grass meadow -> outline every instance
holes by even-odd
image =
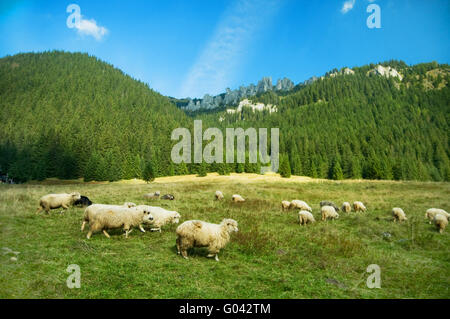
[[[137,181],[129,181],[110,183],[92,183],[52,181],[19,185],[0,185],[0,298],[450,298],[450,227],[442,235],[424,219],[425,210],[433,206],[450,210],[450,183],[374,181],[333,181],[271,177],[267,178],[244,174],[225,176],[210,176],[202,178],[193,176],[161,178],[149,184]],[[94,234],[90,241],[86,239],[87,229],[82,233],[80,229],[84,209],[72,207],[63,214],[54,209],[48,216],[44,213],[35,214],[39,198],[44,194],[78,191],[96,203],[121,204],[126,201],[163,207],[178,211],[182,216],[181,220],[198,219],[218,223],[224,218],[233,218],[239,222],[239,232],[232,235],[231,243],[219,253],[220,263],[206,257],[206,249],[200,248],[189,251],[189,260],[185,260],[176,254],[175,239],[176,225],[165,226],[162,231],[141,233],[137,228],[126,239],[121,230],[110,231],[110,240],[100,233]],[[369,210],[365,213],[340,213],[340,219],[321,223],[319,213],[320,200],[331,200],[340,206],[343,201],[363,200]],[[281,200],[303,199],[311,206],[317,222],[312,225],[299,227],[296,211],[281,211]],[[381,267],[381,288],[368,289],[366,267],[375,263]],[[69,264],[78,264],[81,270],[81,288],[69,289],[65,282],[69,274],[66,270]],[[176,195],[174,201],[144,200],[141,195],[158,190]],[[402,207],[409,220],[402,224],[394,223],[390,213],[392,207]],[[235,192],[247,199],[245,203],[234,204],[229,199]],[[214,201],[215,190],[221,190],[226,198],[222,201]],[[4,248],[19,252],[17,256]]]

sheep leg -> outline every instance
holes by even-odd
[[[132,232],[133,229],[126,229],[125,232],[125,237],[128,238],[128,234]]]
[[[215,255],[215,259],[218,263],[219,261],[218,254]]]
[[[181,252],[180,245],[180,239],[178,236],[176,240],[177,254],[180,255],[180,250]]]
[[[145,233],[146,232],[143,227],[142,224],[139,224],[139,228],[141,232]]]
[[[90,229],[87,235],[87,239],[91,239],[89,238],[91,237],[93,232],[92,229]]]
[[[36,211],[35,214],[36,214],[40,213],[43,209],[40,205],[39,207]]]
[[[108,238],[110,238],[110,236],[107,232],[106,230],[103,230],[104,235]]]
[[[187,252],[187,250],[182,250],[181,253],[183,257],[183,258],[188,259]]]
[[[161,227],[157,227],[159,228],[151,228],[151,231],[157,231],[161,232]]]
[[[83,231],[86,223],[86,221],[83,221],[81,227],[81,231]]]

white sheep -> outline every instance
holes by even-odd
[[[235,202],[244,202],[245,200],[241,195],[235,194],[233,195],[232,196],[232,201]]]
[[[366,208],[364,204],[360,201],[355,201],[353,204],[353,208],[355,212],[361,211],[364,212],[366,211]]]
[[[394,207],[392,210],[392,214],[394,218],[394,222],[399,221],[399,222],[406,221],[407,219],[406,215],[403,210],[403,209],[398,207]]]
[[[281,202],[282,210],[286,210],[289,209],[291,203],[289,201],[285,201],[285,200]]]
[[[290,204],[290,208],[297,208],[301,210],[305,210],[311,212],[312,212],[312,210],[310,206],[305,202],[300,200],[292,200]]]
[[[157,191],[153,193],[148,193],[143,195],[144,198],[146,199],[159,198],[160,194],[160,191]]]
[[[300,225],[304,225],[310,223],[314,223],[315,221],[314,217],[310,212],[303,210],[301,210],[298,214],[299,223]]]
[[[126,202],[122,205],[101,204],[94,204],[87,207],[91,207],[90,209],[86,209],[84,215],[84,219],[82,223],[81,230],[82,232],[84,229],[85,225],[89,219],[92,219],[94,214],[96,214],[96,212],[100,211],[101,208],[129,208],[136,207],[136,204],[130,202]],[[145,232],[142,228],[141,231]]]
[[[183,223],[177,227],[176,231],[177,237],[176,241],[177,253],[182,255],[186,259],[188,259],[187,254],[187,249],[194,247],[207,247],[209,253],[206,257],[215,257],[215,261],[219,261],[218,254],[220,250],[226,246],[230,239],[230,233],[238,231],[238,225],[236,221],[232,219],[223,219],[219,225],[198,220],[190,220]]]
[[[129,208],[123,206],[109,207],[96,206],[95,204],[86,208],[83,223],[88,222],[90,227],[87,237],[89,240],[93,232],[102,230],[106,237],[110,238],[110,236],[106,230],[109,229],[124,228],[126,238],[128,238],[128,234],[131,232],[133,227],[138,227],[143,233],[145,231],[142,226],[143,223],[149,223],[154,219],[149,210],[135,207]]]
[[[435,215],[433,220],[434,222],[434,223],[439,230],[440,233],[444,233],[443,232],[448,224],[448,218],[444,215],[439,213]]]
[[[426,211],[425,218],[427,218],[429,220],[429,224],[431,224],[436,214],[440,214],[447,217],[448,220],[450,218],[450,214],[445,211],[446,210],[435,208],[431,208]]]
[[[215,195],[216,200],[222,200],[224,197],[223,193],[221,191],[217,191],[216,190]]]
[[[80,199],[81,197],[80,193],[76,192],[72,192],[74,193],[50,194],[46,195],[40,198],[39,202],[39,206],[36,212],[37,214],[43,210],[45,210],[48,214],[50,209],[54,209],[62,207],[64,211],[74,204],[74,202]]]
[[[342,206],[341,210],[342,208],[342,211],[347,213],[351,212],[351,206],[349,202],[343,202]]]
[[[140,205],[136,207],[139,208],[149,210],[153,218],[153,220],[151,223],[152,226],[151,231],[157,231],[161,232],[161,227],[167,224],[178,224],[181,217],[179,213],[175,211],[170,211],[165,209],[161,207],[157,207],[144,205]]]
[[[339,218],[339,214],[338,214],[333,206],[330,206],[326,205],[321,207],[321,213],[322,219],[320,220],[324,221],[328,219],[335,219]]]

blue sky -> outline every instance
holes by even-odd
[[[23,52],[58,50],[86,52],[114,65],[133,77],[147,83],[162,94],[177,97],[202,97],[205,93],[216,94],[224,92],[227,87],[233,89],[256,82],[264,76],[271,76],[274,82],[279,78],[288,77],[296,83],[303,81],[314,75],[319,76],[333,68],[350,67],[398,58],[409,64],[433,61],[449,64],[450,34],[450,0],[330,0],[325,1],[307,0],[216,0],[154,1],[150,0],[110,1],[77,0],[63,1],[10,1],[0,0],[0,57]],[[372,2],[381,8],[381,29],[369,29],[365,23],[369,15],[365,10]],[[66,10],[69,4],[77,4],[81,10],[81,23],[75,28],[69,28],[66,22],[69,15]]]

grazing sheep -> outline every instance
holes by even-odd
[[[169,211],[163,208],[144,205],[140,205],[136,208],[141,208],[150,211],[151,214],[153,218],[153,220],[151,223],[152,226],[151,231],[157,231],[161,232],[161,227],[167,224],[178,224],[181,217],[179,213],[175,211]]]
[[[106,230],[109,229],[124,228],[126,238],[128,238],[128,234],[131,232],[133,227],[138,227],[142,232],[146,231],[142,228],[142,223],[149,223],[154,219],[149,210],[135,207],[129,208],[123,206],[107,207],[92,205],[86,208],[83,223],[88,222],[90,227],[87,237],[89,240],[93,232],[102,230],[106,237],[110,238],[110,236]]]
[[[439,230],[440,233],[442,234],[448,224],[448,218],[444,215],[439,213],[435,215],[433,220],[434,222],[434,223]]]
[[[301,210],[305,210],[311,212],[312,212],[312,210],[310,206],[305,202],[300,200],[292,200],[289,207],[292,209],[293,208],[297,208]]]
[[[147,199],[159,198],[160,194],[160,191],[157,191],[153,193],[148,193],[143,195],[144,198]]]
[[[351,206],[349,202],[344,202],[342,205],[342,211],[347,213],[351,212]]]
[[[403,209],[396,207],[395,206],[392,210],[392,214],[394,218],[394,222],[399,221],[399,222],[406,221],[407,219],[406,215],[403,210]]]
[[[353,204],[353,208],[355,212],[361,211],[364,212],[366,211],[366,208],[363,203],[359,201],[355,201]]]
[[[215,194],[215,199],[218,200],[222,200],[224,197],[223,193],[220,191],[216,191]]]
[[[322,219],[320,220],[324,221],[328,219],[335,219],[339,218],[339,214],[338,214],[333,206],[330,206],[326,205],[321,207],[321,213]]]
[[[81,230],[82,231],[83,231],[86,223],[91,219],[93,219],[93,217],[96,213],[102,209],[126,208],[131,208],[136,207],[136,204],[131,202],[126,202],[122,205],[118,205],[102,204],[94,204],[87,207],[90,209],[86,209],[84,215],[84,219],[82,223]]]
[[[298,214],[299,223],[300,225],[304,225],[310,223],[314,223],[315,221],[314,217],[310,212],[303,210],[301,210]]]
[[[54,209],[62,207],[64,211],[69,208],[69,206],[73,205],[76,201],[80,199],[81,197],[80,193],[74,192],[69,194],[65,193],[61,194],[49,194],[44,196],[40,198],[39,207],[36,212],[37,214],[43,210],[45,210],[48,214],[50,209]]]
[[[282,210],[286,210],[290,208],[290,204],[292,204],[288,201],[283,201],[281,202],[282,208]]]
[[[233,194],[235,195],[232,195],[232,201],[235,202],[243,202],[246,200],[243,197],[237,194]]]
[[[80,199],[75,201],[73,205],[74,206],[84,207],[92,205],[93,203],[88,197],[81,195]]]
[[[330,201],[321,201],[320,203],[320,207],[327,206],[331,206],[335,208],[336,212],[338,212],[340,210],[338,206],[337,205],[336,206],[334,202]]]
[[[447,217],[448,220],[450,218],[450,214],[445,211],[446,210],[435,208],[431,208],[426,211],[425,218],[427,218],[429,220],[429,224],[431,224],[436,214],[440,214]]]
[[[194,220],[186,221],[177,227],[176,231],[177,237],[176,241],[177,253],[182,255],[186,259],[188,259],[187,254],[187,249],[195,247],[208,247],[209,254],[206,257],[211,257],[215,256],[215,260],[219,262],[218,254],[220,250],[226,246],[230,239],[230,233],[238,231],[238,225],[236,221],[232,219],[223,219],[220,224],[214,224],[198,220]]]
[[[161,199],[166,200],[172,200],[176,199],[174,197],[174,195],[170,194],[166,194],[162,196]]]

